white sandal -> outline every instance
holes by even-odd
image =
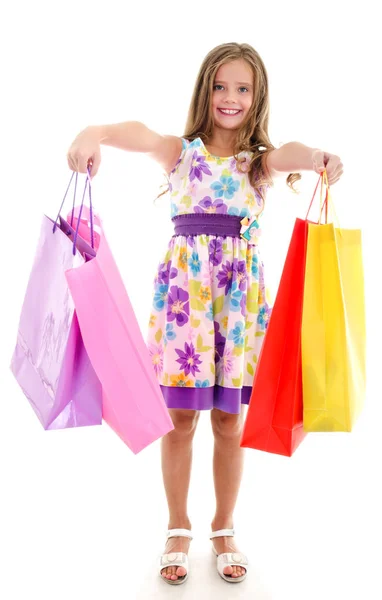
[[[220,576],[226,581],[231,583],[235,583],[243,581],[247,575],[248,569],[248,559],[243,553],[231,553],[229,552],[218,555],[212,543],[212,551],[217,558],[217,570]],[[244,575],[235,578],[230,575],[225,574],[223,570],[227,565],[234,566],[239,566],[246,569]],[[210,536],[211,541],[214,537],[228,536],[234,536],[234,529],[223,529],[213,532]]]
[[[183,584],[187,580],[189,573],[188,555],[183,552],[173,552],[161,555],[159,561],[159,574],[164,581],[169,584],[176,585]],[[168,579],[162,576],[161,571],[166,568],[171,566],[183,567],[187,570],[186,575],[182,576],[178,576],[177,580]],[[180,528],[178,529],[172,529],[167,531],[167,539],[174,537],[188,537],[191,541],[193,537],[190,530]]]

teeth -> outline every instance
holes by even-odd
[[[239,110],[225,109],[220,109],[221,111],[222,112],[226,114],[230,114],[231,115],[236,114],[240,112]]]

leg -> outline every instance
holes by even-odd
[[[216,503],[216,512],[211,525],[213,531],[226,528],[233,529],[233,514],[238,495],[244,467],[244,448],[240,448],[240,440],[245,413],[245,409],[242,404],[240,414],[232,414],[216,409],[211,410],[211,421],[214,437],[214,449],[213,466]],[[225,552],[239,552],[232,537],[218,537],[213,540],[214,546],[218,554]],[[224,568],[224,573],[233,577],[237,577],[245,573],[245,568],[228,566]]]
[[[165,489],[169,510],[169,518],[168,529],[179,528],[191,529],[191,523],[188,516],[187,503],[192,461],[192,443],[200,413],[197,411],[185,409],[168,409],[175,428],[162,438],[161,443],[162,470]],[[182,537],[173,537],[167,541],[165,553],[176,552],[188,552],[190,539]],[[185,575],[185,568],[173,566],[162,570],[162,576],[174,580]]]

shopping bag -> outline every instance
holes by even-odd
[[[33,265],[29,279],[20,317],[16,344],[11,363],[11,370],[39,419],[45,429],[58,429],[100,424],[102,420],[102,390],[99,380],[94,371],[83,343],[76,314],[64,271],[84,265],[85,259],[80,253],[73,254],[73,244],[61,228],[55,229],[53,220],[44,214],[42,221],[39,239]],[[91,249],[86,245],[87,251],[91,253]]]
[[[100,220],[98,214],[93,214],[90,208],[85,205],[81,206],[73,206],[72,210],[68,213],[66,220],[67,224],[69,224],[74,234],[77,230],[79,240],[83,240],[88,244],[92,244],[93,249],[97,250],[99,246],[101,229],[100,231]],[[64,219],[60,216],[61,224]]]
[[[300,338],[301,324],[307,222],[297,218],[294,228],[276,297],[256,369],[251,396],[241,438],[240,446],[257,449],[287,456],[291,456],[305,436],[302,425],[302,392]]]
[[[296,219],[288,251],[282,273],[276,297],[256,369],[251,396],[243,429],[240,446],[261,450],[291,457],[306,435],[303,429],[303,407],[301,357],[301,328],[304,286],[308,220],[319,184],[320,179],[317,184],[305,219]]]
[[[103,388],[103,418],[132,451],[136,454],[154,441],[171,431],[174,427],[153,369],[148,351],[123,282],[104,232],[101,219],[99,222],[100,240],[95,256],[89,256],[86,263],[69,269],[65,274],[75,305],[81,331],[87,351]],[[90,173],[88,172],[86,186],[89,181],[89,196],[91,201],[91,190]],[[77,222],[81,222],[81,210]]]
[[[304,431],[351,431],[364,405],[366,385],[365,350],[366,340],[364,282],[361,230],[341,229],[338,224],[309,224],[302,326],[302,363],[304,408],[303,415]],[[325,171],[323,178],[326,185],[326,206],[331,208],[335,218],[335,211]]]
[[[256,369],[251,396],[241,438],[240,446],[257,449],[287,456],[292,455],[306,435],[303,430],[301,359],[301,347],[300,340],[305,263],[307,222],[297,218],[294,228],[279,286]]]

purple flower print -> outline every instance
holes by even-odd
[[[211,262],[214,266],[218,266],[222,262],[223,256],[223,243],[221,238],[212,238],[209,243],[209,258]]]
[[[167,264],[163,263],[160,266],[158,272],[158,282],[163,283],[167,285],[169,284],[169,280],[174,278],[177,276],[178,272],[177,268],[172,267],[172,265],[171,261],[168,261]]]
[[[225,376],[231,374],[234,368],[234,358],[232,349],[226,347],[220,364],[220,367],[222,371]]]
[[[246,317],[246,305],[247,295],[243,293],[240,303],[241,310],[241,314],[245,317]]]
[[[220,360],[223,355],[225,347],[226,342],[226,338],[220,333],[220,325],[215,320],[214,324],[215,334],[215,363],[217,364]]]
[[[262,207],[264,202],[261,197],[259,193],[257,191],[255,194],[256,202],[259,207]],[[267,187],[269,187],[268,185]],[[263,192],[264,194],[264,191]]]
[[[168,295],[168,305],[167,318],[168,322],[176,320],[176,324],[179,326],[183,326],[188,322],[189,310],[189,295],[186,291],[181,288],[177,286],[172,286]]]
[[[229,168],[230,170],[236,172],[234,173],[238,173],[237,164],[237,162],[235,158],[231,158],[229,164]]]
[[[234,280],[237,281],[238,286],[241,291],[245,291],[247,287],[247,280],[246,261],[244,260],[239,261],[236,257],[233,261]]]
[[[218,288],[225,287],[225,295],[227,295],[230,290],[232,286],[233,270],[233,265],[227,260],[225,264],[226,265],[222,264],[221,270],[217,273],[217,278],[219,281]]]
[[[189,180],[192,182],[196,177],[200,181],[202,181],[203,173],[207,175],[213,175],[208,165],[204,156],[198,155],[197,151],[194,151],[192,158],[191,167],[189,176]]]
[[[218,199],[214,201],[208,196],[207,196],[201,200],[198,205],[194,207],[194,213],[226,214],[227,212],[227,207],[222,199]]]
[[[244,172],[244,173],[249,171],[249,159],[246,157],[240,157],[239,163],[242,170],[243,171],[239,171],[239,170],[236,159],[234,158],[231,159],[229,165],[229,169],[234,172],[240,175]]]
[[[148,350],[149,348],[149,355],[150,355],[156,376],[158,376],[163,370],[163,358],[164,354],[163,349],[161,346],[156,346],[152,344],[150,344]]]
[[[197,365],[203,364],[201,360],[199,360],[200,354],[195,354],[195,349],[192,343],[188,344],[187,345],[187,341],[184,345],[184,351],[179,349],[175,349],[175,351],[179,357],[176,362],[180,363],[181,367],[180,367],[184,372],[187,377],[191,372],[194,377],[197,372],[201,372]]]

